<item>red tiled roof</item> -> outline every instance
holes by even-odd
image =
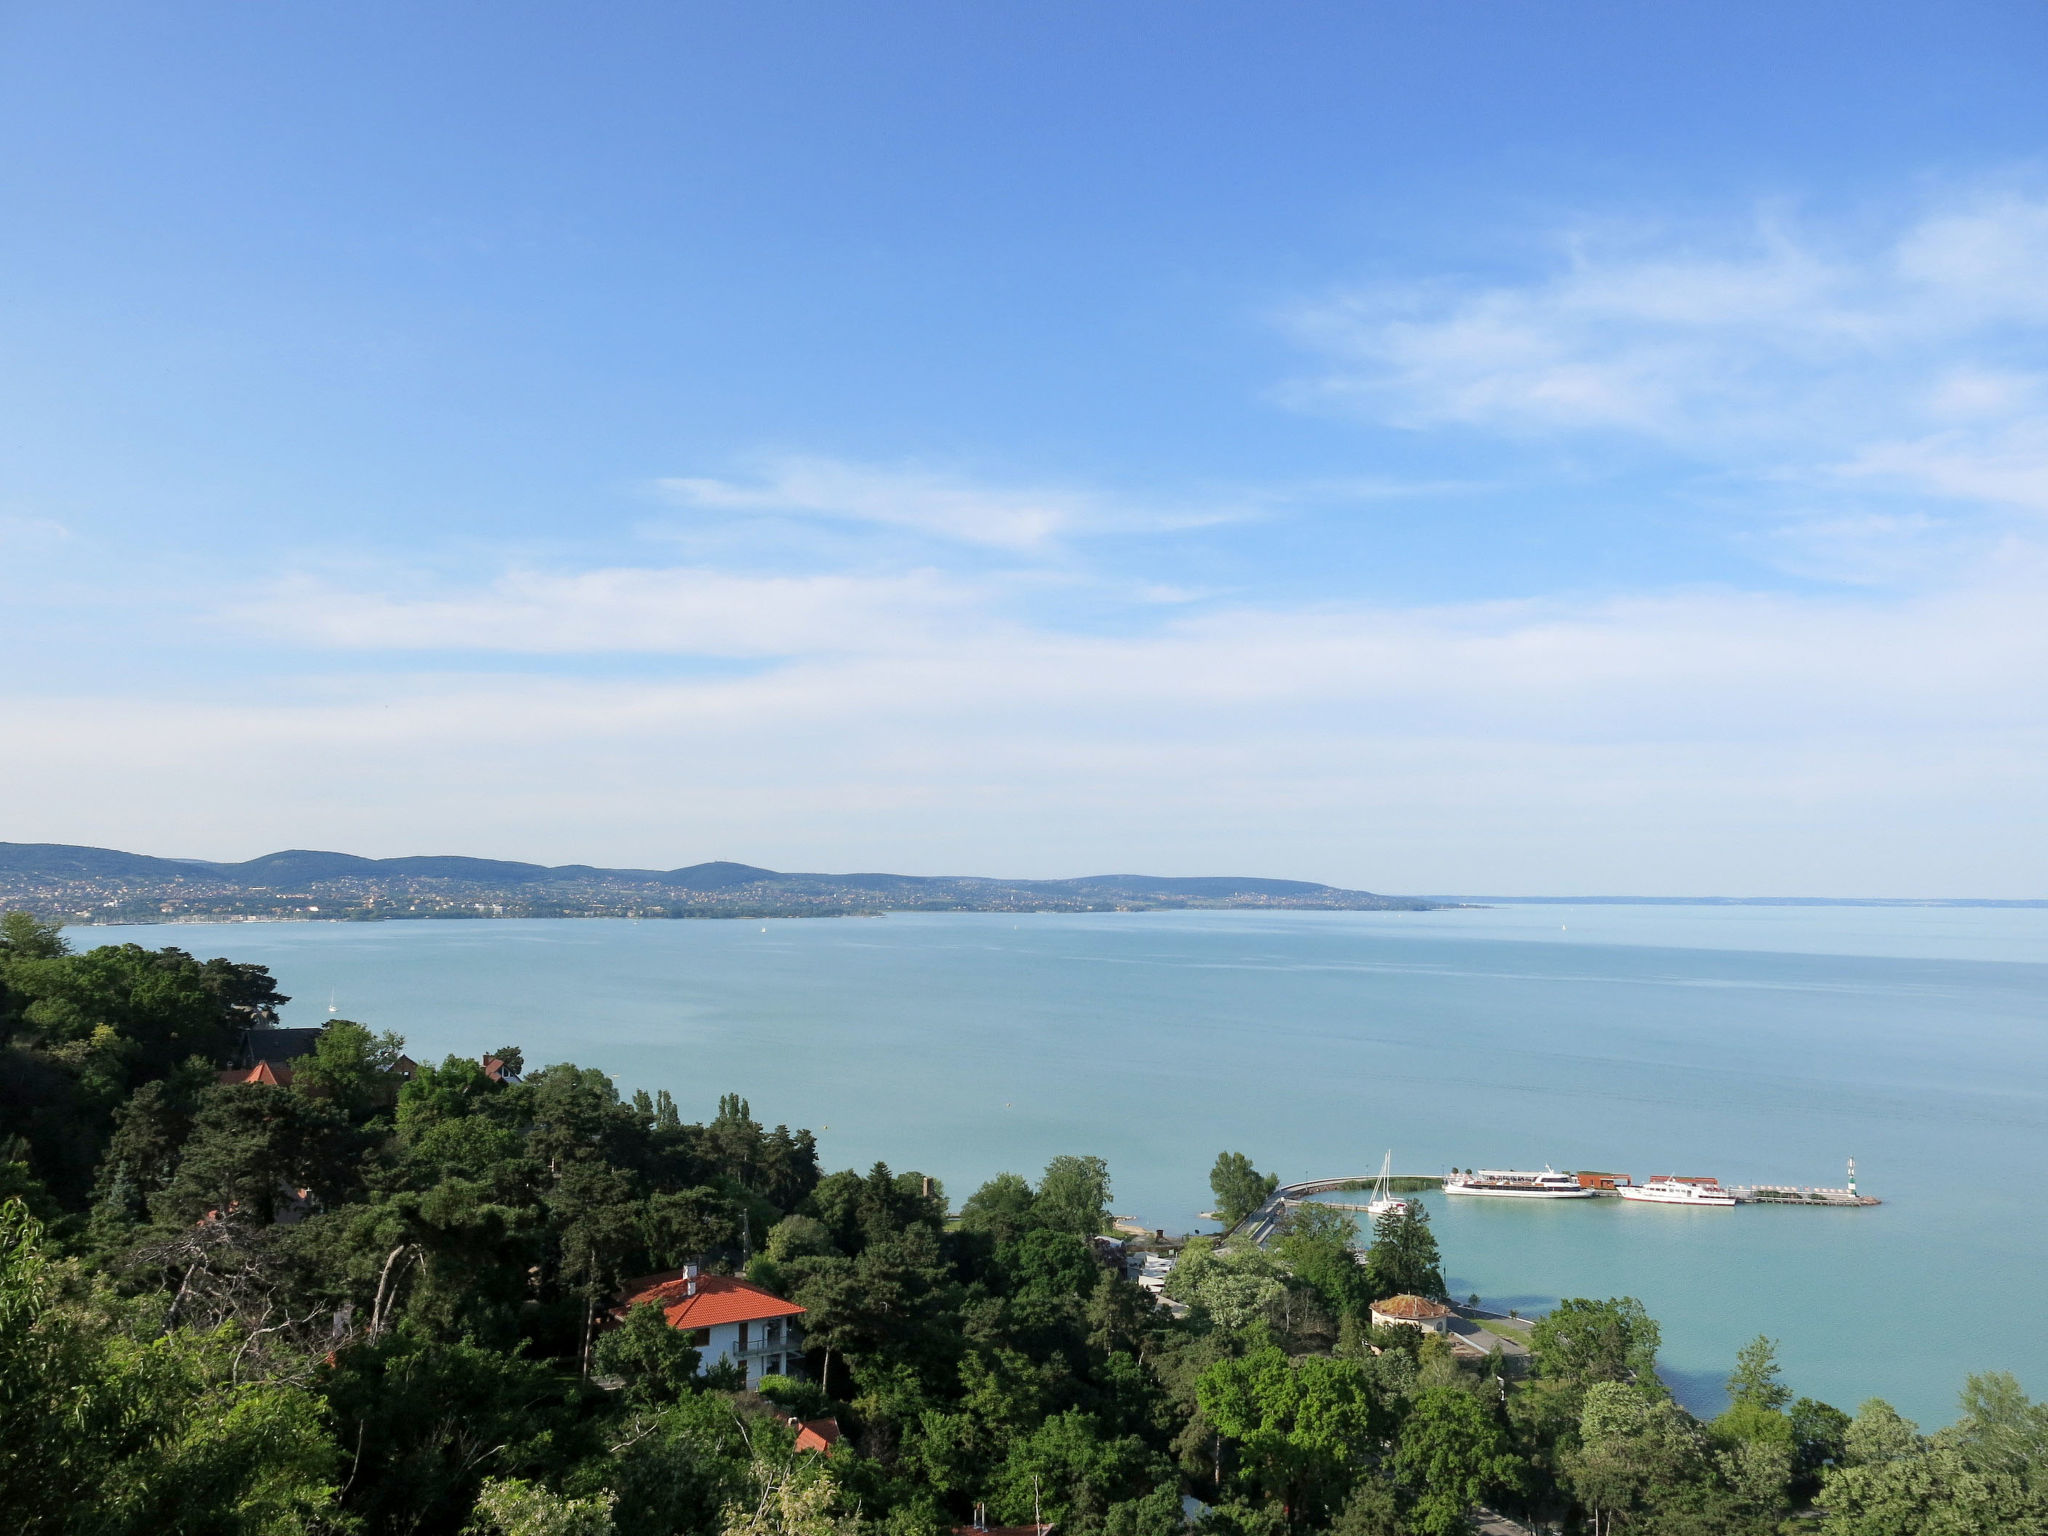
[[[661,1305],[670,1327],[694,1329],[725,1323],[803,1315],[805,1309],[735,1276],[699,1275],[695,1283],[695,1295],[688,1295],[688,1282],[681,1271],[647,1277],[627,1283],[621,1298],[620,1309],[651,1302]]]
[[[1414,1295],[1399,1295],[1373,1303],[1370,1311],[1384,1316],[1418,1321],[1448,1318],[1451,1310],[1443,1304]]]
[[[802,1451],[827,1452],[842,1439],[842,1431],[835,1417],[801,1422],[795,1442],[795,1449]]]
[[[259,1084],[281,1086],[289,1086],[293,1077],[292,1067],[263,1060],[246,1069],[227,1069],[217,1073],[217,1082],[223,1085]]]

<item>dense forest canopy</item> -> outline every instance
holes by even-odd
[[[1446,1535],[1467,1529],[1478,1508],[1599,1533],[1766,1533],[1792,1519],[1827,1536],[2048,1531],[2048,1411],[2002,1374],[1972,1378],[1957,1425],[1929,1437],[1877,1400],[1851,1416],[1792,1393],[1761,1337],[1733,1364],[1728,1410],[1703,1424],[1674,1402],[1656,1375],[1657,1324],[1630,1298],[1567,1300],[1528,1330],[1529,1359],[1460,1357],[1436,1334],[1372,1324],[1372,1304],[1397,1295],[1445,1300],[1442,1262],[1422,1203],[1378,1220],[1360,1263],[1353,1219],[1329,1206],[1299,1208],[1272,1245],[1191,1242],[1157,1300],[1104,1258],[1112,1175],[1099,1158],[1063,1155],[1033,1178],[1000,1174],[952,1208],[937,1178],[884,1165],[826,1173],[810,1133],[765,1125],[730,1091],[698,1122],[666,1091],[622,1098],[602,1070],[565,1063],[529,1069],[511,1044],[414,1068],[395,1037],[335,1019],[282,1083],[221,1080],[286,1001],[263,968],[122,944],[73,954],[55,929],[15,912],[0,922],[0,1505],[12,1530],[40,1533],[361,1533],[365,1536],[938,1536],[983,1510],[993,1524],[1053,1523],[1076,1536]],[[688,1264],[745,1278],[805,1308],[806,1372],[744,1384],[650,1306],[620,1308],[625,1281]],[[1211,1176],[1220,1207],[1241,1216],[1274,1187],[1242,1153],[1224,1153]],[[843,1434],[826,1452],[799,1451],[794,1423],[832,1418]]]

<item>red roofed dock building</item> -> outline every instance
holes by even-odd
[[[701,1352],[701,1369],[729,1359],[743,1371],[746,1387],[756,1387],[763,1375],[803,1376],[803,1342],[799,1320],[806,1310],[736,1276],[702,1275],[694,1264],[681,1270],[628,1282],[622,1293],[618,1314],[635,1305],[651,1302],[661,1306],[669,1326],[692,1333]]]

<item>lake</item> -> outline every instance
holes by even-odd
[[[2036,1394],[2048,1394],[2048,1332],[2027,1322],[2048,1278],[2048,1227],[2032,1184],[2048,1150],[2048,909],[1662,907],[1557,905],[1414,913],[956,914],[770,921],[520,921],[182,925],[73,931],[80,944],[130,940],[269,964],[292,997],[286,1023],[316,1023],[330,1012],[402,1033],[419,1059],[520,1045],[531,1065],[570,1059],[615,1074],[621,1090],[669,1088],[688,1117],[709,1117],[721,1092],[742,1092],[761,1119],[815,1128],[827,1168],[887,1162],[939,1176],[955,1203],[993,1172],[1034,1172],[1062,1151],[1108,1158],[1119,1212],[1184,1230],[1210,1202],[1206,1173],[1219,1149],[1241,1150],[1286,1179],[1373,1172],[1391,1147],[1397,1172],[1438,1173],[1451,1166],[1590,1168],[1839,1186],[1849,1156],[1880,1208],[1689,1210],[1604,1202],[1430,1201],[1452,1291],[1531,1312],[1567,1295],[1637,1295],[1663,1325],[1665,1373],[1688,1406],[1712,1412],[1737,1347],[1761,1331],[1777,1338],[1790,1385],[1848,1410],[1877,1394],[1930,1426],[1947,1421],[1966,1372],[2010,1368]]]

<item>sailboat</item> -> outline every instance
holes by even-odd
[[[1406,1212],[1408,1202],[1391,1196],[1391,1149],[1384,1156],[1382,1167],[1374,1184],[1371,1198],[1367,1206],[1367,1212],[1373,1218]]]

